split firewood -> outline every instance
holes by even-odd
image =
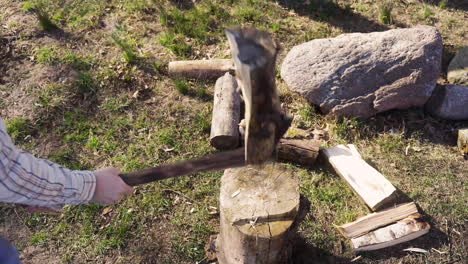
[[[212,59],[210,60],[202,60],[180,61],[174,61],[169,63],[168,67],[168,71],[171,76],[176,77],[188,78],[197,79],[216,79],[223,76],[227,72],[234,72],[234,62],[230,59]]]
[[[405,218],[418,212],[417,208],[414,202],[403,204],[396,207],[385,210],[367,215],[356,220],[356,221],[339,226],[337,226],[338,230],[346,237],[350,239],[367,233],[370,231],[389,224],[393,223],[397,221]]]
[[[292,162],[302,165],[306,166],[310,166],[314,164],[317,158],[319,152],[320,142],[315,140],[293,139],[281,139],[278,146],[278,159],[283,161]]]
[[[226,73],[225,75],[217,80],[215,85],[214,100],[210,138],[210,144],[217,149],[222,150],[233,149],[239,146],[239,129],[238,125],[240,120],[240,96],[237,90],[237,84],[235,78],[230,73]]]
[[[351,242],[355,251],[367,251],[381,249],[412,240],[429,232],[430,226],[429,224],[421,220],[421,214],[414,214],[393,224],[376,230],[361,236],[351,239]]]
[[[468,128],[464,128],[466,129],[460,129],[458,132],[458,143],[457,143],[459,151],[462,152],[460,153],[466,157],[468,157]]]
[[[389,205],[396,200],[397,193],[396,188],[380,173],[374,168],[364,161],[359,154],[356,149],[352,150],[344,145],[339,145],[333,148],[323,150],[323,153],[335,170],[350,186],[357,195],[368,205],[371,210],[375,211]]]

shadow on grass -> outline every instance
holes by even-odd
[[[425,112],[424,108],[420,107],[403,110],[391,110],[377,115],[366,120],[359,120],[359,126],[354,130],[348,129],[343,132],[349,135],[357,134],[360,139],[370,140],[383,133],[398,134],[402,133],[405,138],[414,137],[434,144],[441,145],[455,146],[457,142],[457,133],[458,129],[468,126],[468,121],[455,121],[439,119],[432,116]]]
[[[187,10],[193,8],[196,1],[190,0],[170,0],[176,7],[183,10]]]
[[[312,19],[326,22],[341,29],[345,32],[360,32],[364,33],[368,32],[383,31],[391,29],[387,26],[379,23],[354,12],[349,8],[343,8],[332,1],[324,1],[314,0],[310,1],[310,4],[304,4],[305,1],[293,0],[276,0],[280,5],[293,10],[301,16],[306,16]],[[398,27],[404,27],[405,25],[398,25]]]
[[[349,263],[350,259],[334,255],[328,251],[318,248],[311,244],[307,242],[307,240],[299,235],[297,231],[300,225],[308,215],[310,211],[310,202],[305,196],[301,195],[300,198],[300,202],[298,214],[294,222],[291,227],[291,237],[289,238],[292,243],[292,258],[288,263],[295,264],[311,264],[318,263],[322,264],[343,263]]]

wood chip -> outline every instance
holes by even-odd
[[[419,248],[409,248],[402,250],[405,251],[410,252],[414,252],[426,254],[430,253],[426,250]]]

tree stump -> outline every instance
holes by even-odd
[[[250,166],[226,170],[221,180],[220,203],[220,231],[216,244],[217,257],[220,264],[265,264],[286,263],[290,256],[290,244],[288,240],[292,225],[298,213],[299,205],[299,191],[298,180],[280,164],[268,164],[261,166]]]

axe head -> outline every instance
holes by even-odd
[[[245,158],[247,164],[260,164],[270,159],[274,151],[279,140],[284,134],[290,126],[292,119],[282,111],[275,83],[275,68],[276,58],[279,48],[268,33],[264,31],[260,31],[253,28],[233,28],[225,30],[230,45],[236,70],[236,77],[241,88],[245,103],[245,118],[246,122],[245,143]]]

